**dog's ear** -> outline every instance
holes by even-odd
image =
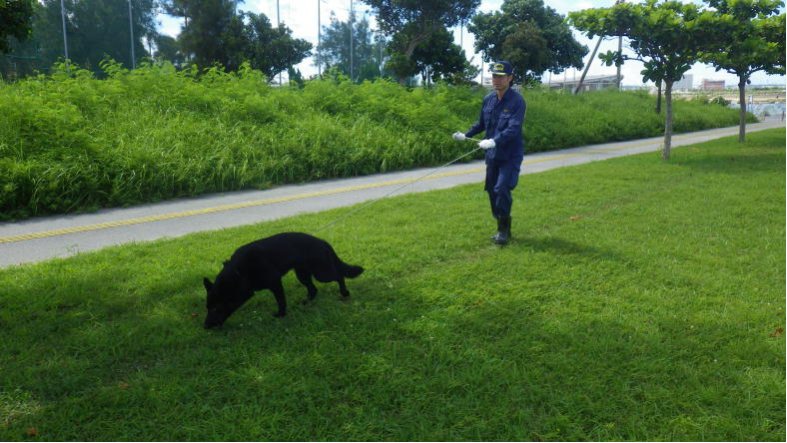
[[[203,283],[207,291],[209,291],[212,289],[213,285],[207,277],[206,276],[203,280]]]

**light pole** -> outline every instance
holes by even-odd
[[[131,0],[128,0],[129,16],[130,39],[131,45],[130,43],[131,49],[130,48],[131,57],[131,61],[132,69],[135,69],[135,55],[133,25]]]
[[[66,15],[64,3],[64,0],[60,0],[61,6],[62,30],[63,31],[64,53],[66,62],[66,66],[68,66],[69,60],[67,40],[66,27]]]
[[[277,19],[277,25],[280,30],[281,24],[280,19],[280,15],[279,0],[276,1]],[[283,73],[279,72],[279,85],[281,88],[282,84],[282,74]]]

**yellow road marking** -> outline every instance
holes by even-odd
[[[420,179],[414,178],[410,179],[402,179],[316,192],[276,198],[232,204],[166,214],[93,224],[69,228],[5,237],[0,237],[0,244],[25,241],[63,235],[81,233],[98,230],[180,218],[279,203],[369,189],[413,182]],[[611,148],[606,148],[572,154],[568,154],[523,161],[524,165],[575,157],[583,155],[615,151],[649,145],[655,142],[651,141],[629,144]],[[479,167],[459,171],[449,172],[422,177],[422,179],[434,179],[480,172],[484,171],[486,167]],[[677,136],[672,139],[676,140],[684,140],[713,134],[719,132],[726,132],[726,130],[719,130],[699,135]]]

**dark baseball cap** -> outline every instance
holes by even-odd
[[[491,66],[490,72],[494,75],[513,75],[513,67],[510,62],[504,61],[495,61]]]

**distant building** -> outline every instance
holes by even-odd
[[[613,88],[618,89],[618,79],[616,75],[603,75],[601,76],[586,76],[582,83],[581,92]],[[573,92],[579,82],[579,78],[575,79],[561,81],[553,79],[548,85],[551,89],[568,89]],[[623,77],[621,75],[621,83]]]
[[[703,79],[702,86],[702,90],[721,90],[725,89],[725,80],[715,80]]]
[[[673,85],[673,91],[687,91],[693,88],[693,74],[687,74],[682,77],[680,81],[675,82]]]

